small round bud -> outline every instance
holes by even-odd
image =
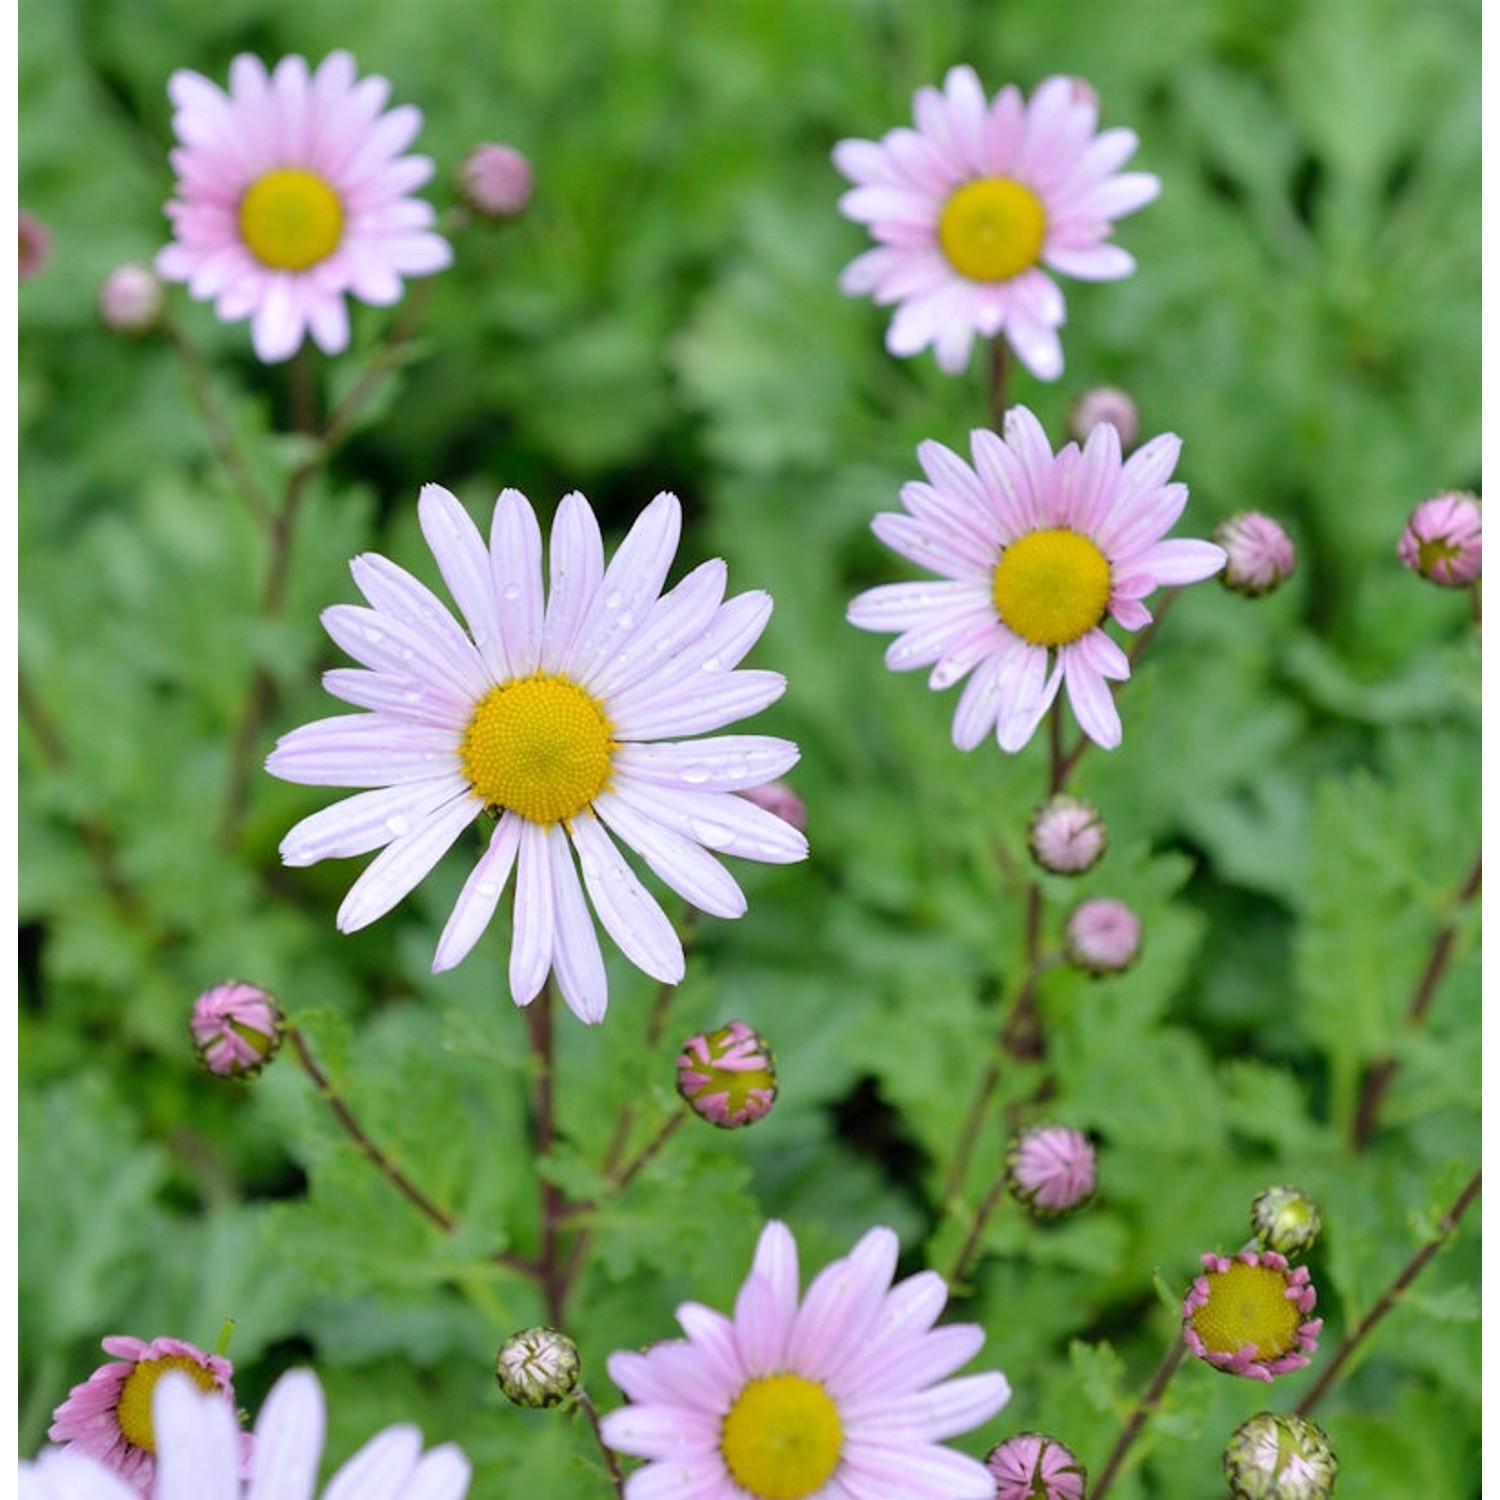
[[[252,1078],[273,1058],[283,1039],[284,1018],[274,999],[265,991],[247,983],[230,981],[204,992],[195,1000],[190,1024],[195,1047],[205,1066],[220,1077]]]
[[[1066,875],[1079,875],[1093,868],[1104,855],[1107,845],[1107,829],[1101,813],[1090,802],[1070,794],[1058,793],[1040,806],[1033,816],[1028,832],[1029,848],[1038,865],[1049,872]]]
[[[49,259],[52,235],[47,226],[34,215],[24,210],[18,210],[19,223],[18,236],[19,245],[18,276],[20,280],[27,280],[37,275],[43,270]]]
[[[1223,1455],[1223,1466],[1234,1500],[1322,1500],[1332,1493],[1339,1466],[1325,1433],[1315,1422],[1295,1414],[1266,1413],[1251,1417],[1233,1432]]]
[[[99,301],[100,316],[107,327],[116,332],[132,336],[147,333],[158,325],[165,307],[165,292],[162,282],[150,268],[137,264],[125,264],[113,270],[102,285]]]
[[[1102,386],[1085,391],[1074,404],[1069,419],[1070,432],[1075,440],[1083,444],[1095,427],[1102,422],[1114,426],[1119,436],[1121,448],[1127,451],[1134,446],[1140,434],[1139,417],[1134,403],[1127,393],[1115,387]]]
[[[567,1400],[577,1389],[581,1366],[577,1347],[567,1335],[548,1327],[533,1327],[512,1335],[501,1348],[496,1359],[496,1376],[501,1391],[514,1404],[529,1408],[554,1407]]]
[[[1287,1186],[1274,1186],[1261,1193],[1253,1202],[1250,1227],[1267,1249],[1288,1256],[1303,1254],[1316,1242],[1321,1229],[1321,1213],[1316,1204],[1299,1189]]]
[[[1480,500],[1471,494],[1452,491],[1424,501],[1414,510],[1398,543],[1397,552],[1402,563],[1425,578],[1444,587],[1463,588],[1481,577],[1482,517]]]
[[[1295,548],[1289,536],[1275,520],[1259,512],[1240,512],[1220,524],[1213,533],[1213,540],[1227,553],[1227,561],[1219,577],[1225,588],[1249,597],[1258,597],[1272,592],[1291,575],[1295,565]]]
[[[801,797],[785,781],[775,780],[762,785],[742,790],[739,794],[753,804],[778,817],[800,832],[805,832],[807,825],[807,809]]]
[[[1092,1196],[1096,1183],[1096,1158],[1093,1146],[1080,1131],[1056,1124],[1031,1127],[1015,1138],[1007,1155],[1007,1179],[1012,1195],[1038,1217],[1055,1217],[1072,1212]]]
[[[1080,903],[1068,917],[1065,935],[1067,956],[1073,964],[1097,976],[1124,971],[1132,965],[1140,951],[1142,936],[1141,921],[1123,901],[1106,898],[1095,898]]]
[[[710,1033],[694,1035],[685,1042],[677,1061],[677,1086],[679,1094],[697,1115],[720,1128],[736,1128],[756,1122],[769,1112],[776,1097],[775,1065],[771,1052],[756,1032],[743,1022],[734,1021]]]
[[[990,1451],[984,1460],[996,1483],[995,1500],[1083,1500],[1087,1472],[1071,1451],[1055,1439],[1040,1433],[1026,1432],[1009,1438]]]
[[[466,202],[481,216],[499,221],[517,217],[529,204],[533,190],[532,168],[527,158],[513,147],[501,144],[481,144],[471,150],[460,171],[459,190]]]

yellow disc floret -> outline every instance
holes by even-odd
[[[168,1355],[138,1362],[125,1380],[121,1390],[116,1413],[122,1435],[129,1443],[147,1452],[155,1452],[152,1412],[152,1398],[158,1380],[169,1371],[176,1370],[188,1375],[199,1389],[206,1392],[218,1388],[212,1371],[191,1357],[182,1355]]]
[[[965,183],[948,198],[939,217],[937,232],[942,252],[955,271],[969,280],[990,283],[1008,280],[1039,263],[1046,232],[1046,212],[1037,194],[1019,182],[1006,177],[985,177]]]
[[[1288,1285],[1285,1275],[1274,1267],[1234,1262],[1224,1271],[1208,1276],[1208,1299],[1191,1314],[1192,1326],[1211,1353],[1231,1354],[1252,1345],[1256,1360],[1276,1359],[1292,1349],[1303,1317],[1296,1301],[1287,1295]]]
[[[1091,539],[1068,528],[1050,528],[1027,533],[1005,548],[994,571],[992,597],[1003,622],[1016,634],[1034,645],[1053,647],[1075,642],[1102,622],[1110,599],[1111,579],[1108,559]]]
[[[239,228],[245,244],[258,261],[271,269],[301,271],[323,261],[337,249],[343,233],[344,209],[338,194],[320,175],[298,168],[279,168],[261,175],[245,192],[239,206]]]
[[[800,1500],[822,1488],[837,1467],[844,1438],[837,1408],[822,1386],[797,1374],[785,1373],[752,1380],[742,1389],[724,1419],[720,1439],[721,1454],[733,1480],[757,1500]]]
[[[600,704],[567,676],[539,674],[494,687],[478,703],[460,744],[461,768],[477,795],[491,808],[511,810],[535,823],[548,825],[574,817],[596,798],[608,783],[614,745],[611,726]]]

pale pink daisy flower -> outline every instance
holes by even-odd
[[[1039,84],[1028,104],[1013,84],[989,102],[973,69],[961,65],[949,71],[942,91],[926,86],[914,95],[915,129],[894,128],[879,141],[845,139],[834,148],[834,165],[856,185],[839,200],[845,217],[867,224],[877,244],[846,267],[840,285],[850,295],[871,295],[879,305],[898,304],[885,340],[891,353],[908,357],[932,345],[941,370],[959,374],[968,364],[973,338],[1004,334],[1019,357],[1038,379],[1055,380],[1064,367],[1057,331],[1066,319],[1064,297],[1047,270],[1086,280],[1115,280],[1131,274],[1136,263],[1125,250],[1108,242],[1114,220],[1151,202],[1161,190],[1156,175],[1116,171],[1136,150],[1137,136],[1124,128],[1097,133],[1097,101],[1071,77],[1052,77]]]
[[[271,773],[300,784],[372,788],[303,820],[282,841],[282,857],[291,866],[384,849],[357,880],[337,913],[340,930],[355,931],[386,913],[418,884],[465,828],[487,811],[499,818],[439,940],[433,968],[446,971],[467,955],[492,917],[514,868],[517,878],[509,972],[514,1001],[528,1005],[555,971],[563,998],[584,1021],[600,1021],[608,1004],[604,965],[584,889],[608,935],[635,965],[661,982],[678,983],[684,972],[683,950],[671,922],[621,856],[615,838],[632,847],[667,886],[712,916],[738,917],[747,906],[739,886],[709,850],[779,864],[806,857],[802,833],[736,793],[779,776],[799,758],[794,743],[746,734],[692,739],[761,710],[783,694],[785,678],[766,670],[734,670],[759,637],[772,609],[769,595],[755,591],[724,600],[726,565],[714,558],[662,593],[680,535],[681,509],[675,495],[659,494],[638,519],[606,570],[598,523],[582,494],[564,497],[551,529],[549,592],[542,588],[542,532],[525,496],[507,489],[496,502],[488,548],[459,500],[437,484],[421,493],[418,517],[442,575],[468,626],[467,634],[436,596],[408,572],[374,553],[353,560],[353,577],[372,607],[334,606],[322,614],[328,634],[364,668],[331,670],[323,683],[332,694],[369,711],[317,721],[283,736],[266,764]]]
[[[432,175],[433,163],[424,156],[402,155],[422,124],[421,113],[409,104],[382,113],[389,91],[389,81],[375,75],[356,81],[354,59],[346,51],[334,51],[311,73],[302,56],[283,57],[270,75],[257,57],[242,53],[231,64],[227,94],[195,71],[178,70],[168,82],[179,146],[170,153],[179,195],[165,206],[176,238],[156,256],[156,270],[167,280],[186,283],[193,298],[212,301],[224,322],[249,318],[256,356],[269,363],[288,359],[309,335],[326,354],[340,353],[350,342],[346,294],[380,307],[395,304],[402,295],[402,277],[431,274],[452,263],[449,244],[433,231],[432,206],[409,195]]]
[[[929,687],[941,691],[972,672],[956,708],[952,739],[959,749],[971,750],[992,731],[1003,751],[1019,751],[1030,739],[1063,684],[1084,733],[1105,749],[1119,745],[1122,729],[1109,684],[1131,675],[1126,655],[1102,628],[1108,618],[1127,630],[1137,630],[1153,618],[1141,601],[1157,587],[1194,583],[1220,570],[1226,554],[1210,541],[1162,538],[1186,506],[1187,486],[1168,482],[1182,444],[1174,434],[1157,436],[1123,461],[1118,432],[1109,423],[1094,427],[1082,449],[1070,442],[1055,456],[1038,420],[1019,405],[1006,414],[1003,439],[987,429],[971,433],[974,467],[932,440],[917,448],[928,482],[909,482],[900,491],[905,513],[879,514],[872,525],[878,537],[900,555],[943,576],[942,581],[888,584],[861,593],[850,605],[847,618],[862,629],[900,632],[885,654],[886,666],[898,671],[930,666]]]
[[[833,1262],[815,1278],[800,1304],[797,1247],[786,1225],[773,1221],[765,1227],[731,1319],[695,1302],[680,1305],[676,1316],[688,1338],[662,1341],[641,1352],[616,1352],[608,1361],[609,1374],[632,1403],[603,1418],[602,1435],[609,1448],[649,1460],[626,1483],[627,1500],[934,1500],[992,1500],[995,1482],[983,1465],[942,1445],[988,1420],[1009,1400],[1009,1385],[998,1371],[946,1379],[979,1351],[985,1334],[976,1324],[933,1328],[946,1300],[946,1284],[928,1270],[892,1286],[899,1246],[894,1231],[879,1227],[864,1235],[847,1258]]]
[[[159,1436],[155,1500],[312,1500],[321,1461],[327,1423],[322,1388],[312,1371],[294,1370],[283,1375],[265,1398],[252,1438],[240,1432],[231,1401],[201,1393],[180,1373],[162,1379],[153,1399],[153,1417]],[[423,1452],[421,1431],[408,1423],[389,1426],[363,1445],[330,1479],[323,1500],[464,1500],[471,1474],[469,1461],[455,1444],[443,1444]],[[101,1464],[53,1449],[20,1466],[20,1500],[121,1500],[137,1492],[121,1489],[114,1475]]]
[[[145,1495],[150,1493],[155,1477],[158,1444],[153,1422],[153,1395],[161,1378],[177,1370],[201,1390],[220,1394],[227,1409],[233,1407],[232,1364],[227,1358],[208,1353],[185,1341],[164,1336],[148,1341],[126,1335],[112,1335],[100,1341],[105,1352],[115,1357],[73,1388],[56,1410],[47,1436],[66,1451],[94,1458]]]

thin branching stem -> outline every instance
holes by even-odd
[[[597,1410],[585,1391],[581,1387],[574,1396],[577,1407],[584,1413],[602,1454],[616,1494],[623,1500],[625,1492],[625,1482],[616,1455],[607,1445],[602,1434],[602,1427]]]
[[[1151,1384],[1140,1402],[1133,1408],[1122,1429],[1091,1492],[1091,1500],[1102,1500],[1118,1475],[1129,1451],[1147,1421],[1159,1404],[1172,1378],[1182,1363],[1187,1351],[1180,1333],[1174,1340],[1154,1375]]]
[[[546,1165],[555,1148],[553,1014],[552,986],[550,976],[539,994],[525,1009],[529,1042],[533,1056],[531,1116],[535,1156],[539,1169]],[[565,1207],[563,1191],[538,1169],[540,1221],[539,1275],[548,1321],[553,1327],[563,1327],[566,1293],[566,1269],[559,1250]]]

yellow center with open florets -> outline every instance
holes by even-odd
[[[1048,224],[1043,203],[1032,190],[1011,177],[984,177],[963,184],[945,201],[936,229],[942,253],[956,272],[970,280],[987,283],[1006,281],[1039,264]]]
[[[992,580],[992,598],[1005,626],[1031,644],[1048,647],[1064,646],[1077,640],[1102,623],[1110,600],[1111,580],[1109,561],[1093,540],[1068,528],[1057,527],[1030,532],[1003,549]]]
[[[791,1372],[751,1380],[740,1392],[723,1421],[719,1448],[733,1481],[757,1500],[801,1500],[822,1488],[837,1467],[842,1450],[843,1430],[837,1407],[821,1385]]]
[[[323,177],[301,168],[278,168],[261,175],[245,192],[239,204],[239,228],[245,244],[258,261],[272,270],[303,271],[327,258],[340,246],[345,211],[340,197]]]
[[[152,1406],[153,1393],[160,1378],[169,1371],[178,1370],[190,1377],[199,1390],[207,1392],[217,1389],[217,1382],[212,1371],[190,1356],[169,1355],[137,1362],[123,1383],[116,1411],[121,1433],[130,1444],[149,1453],[155,1452]]]
[[[510,809],[534,823],[548,825],[570,819],[587,807],[608,785],[615,745],[611,726],[601,704],[567,676],[538,674],[494,687],[477,703],[460,745],[461,767],[473,790],[492,809]]]
[[[1293,1349],[1302,1318],[1297,1302],[1287,1295],[1288,1285],[1285,1275],[1274,1267],[1235,1261],[1224,1271],[1207,1275],[1208,1299],[1191,1314],[1192,1326],[1210,1353],[1233,1354],[1249,1345],[1254,1347],[1254,1358],[1261,1360],[1277,1359]]]

